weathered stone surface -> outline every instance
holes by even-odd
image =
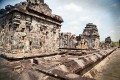
[[[97,26],[92,23],[88,23],[85,28],[82,35],[77,36],[77,42],[78,40],[77,45],[76,47],[82,49],[98,49],[99,48],[100,40],[98,31]]]
[[[46,3],[44,3],[44,0],[27,0],[27,2],[23,2],[19,3],[14,6],[9,5],[5,7],[5,10],[2,9],[1,11],[0,24],[0,46],[3,46],[7,51],[10,50],[11,52],[22,53],[31,53],[48,52],[52,52],[56,51],[59,47],[59,36],[61,25],[61,24],[63,21],[63,20],[60,16],[52,14],[52,11]]]
[[[76,36],[70,33],[60,33],[59,38],[59,47],[62,48],[75,48],[76,38]]]
[[[75,55],[64,54],[58,55],[48,56],[37,58],[36,58],[32,61],[32,65],[30,62],[30,60],[24,60],[18,61],[18,64],[16,61],[11,63],[12,66],[10,66],[14,68],[12,69],[18,72],[16,73],[21,73],[22,71],[22,74],[20,74],[20,80],[26,80],[24,79],[33,80],[33,79],[40,80],[38,79],[43,80],[64,80],[62,79],[69,80],[78,80],[82,79],[79,74],[78,76],[76,73],[81,73],[83,72],[84,74],[84,70],[87,71],[87,67],[88,68],[92,65],[93,65],[97,62],[98,62],[104,58],[108,55],[113,51],[116,49],[114,48],[111,49],[98,51],[90,52],[86,54],[82,54],[81,56]],[[37,64],[36,62],[37,60]]]
[[[112,41],[110,36],[104,39],[106,40],[100,44],[101,49],[109,49],[116,46],[112,45]]]
[[[71,48],[86,49],[98,49],[99,48],[100,40],[98,31],[97,26],[92,23],[88,23],[85,28],[83,32],[83,33],[78,36],[73,35],[70,33],[60,33],[60,37],[59,35],[60,40],[59,44],[60,48]]]
[[[106,39],[105,37],[105,44],[106,48],[110,48],[111,47],[111,43],[112,43],[111,37],[107,37]]]

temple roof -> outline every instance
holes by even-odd
[[[9,5],[5,6],[5,9],[1,9],[0,12],[0,16],[4,16],[4,15],[9,13],[15,10],[19,11],[23,13],[29,14],[34,13],[34,15],[43,16],[45,16],[58,21],[59,22],[63,22],[63,21],[62,17],[58,15],[52,14],[52,11],[46,3],[44,3],[44,0],[27,0],[27,2],[21,2],[17,4],[13,5],[15,6]],[[37,1],[39,2],[34,2]]]
[[[87,25],[86,23],[86,26],[83,32],[83,35],[86,36],[92,35],[95,36],[99,36],[98,30],[96,25],[92,23],[88,23]]]

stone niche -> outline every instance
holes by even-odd
[[[60,16],[56,15],[53,15],[50,8],[49,7],[45,2],[44,4],[44,0],[36,0],[35,1],[39,1],[34,4],[34,1],[35,0],[27,0],[29,2],[22,2],[17,4],[11,8],[10,7],[9,11],[5,10],[4,12],[0,14],[0,46],[3,46],[5,49],[7,51],[19,53],[31,53],[48,52],[52,52],[56,51],[59,47],[59,35],[61,27],[61,22],[62,24],[63,20]],[[41,4],[36,4],[37,3],[43,3]],[[31,4],[32,2],[33,1],[33,4]],[[33,8],[34,6],[34,10]]]
[[[80,35],[76,37],[77,41],[76,48],[85,49],[98,49],[99,48],[100,40],[99,34],[98,31],[97,26],[92,23],[88,23],[83,31],[84,32]]]

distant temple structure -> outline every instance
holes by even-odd
[[[70,48],[85,49],[98,49],[100,44],[100,38],[97,27],[96,25],[92,23],[88,23],[85,28],[83,32],[83,33],[78,36],[74,35],[71,33],[61,33],[59,39],[60,37],[60,48]]]
[[[27,2],[23,2],[19,3],[14,6],[8,5],[3,9],[0,10],[0,46],[2,46],[7,50],[5,51],[17,52],[15,53],[20,52],[26,53],[31,52],[46,52],[50,51],[52,52],[58,49],[59,47],[59,35],[61,27],[61,22],[62,24],[63,20],[60,16],[53,14],[52,15],[52,11],[46,3],[44,3],[44,0],[27,0]]]
[[[112,41],[110,36],[106,38],[105,39],[105,48],[110,48],[112,44]]]
[[[85,28],[83,32],[83,34],[81,34],[78,36],[77,37],[77,44],[76,48],[85,49],[98,49],[99,47],[100,41],[100,37],[98,31],[97,26],[92,23],[88,23]]]

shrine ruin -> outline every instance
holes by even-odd
[[[6,9],[1,9],[0,13],[2,11],[3,11],[0,15],[1,15],[0,18],[0,46],[2,46],[8,51],[15,53],[33,53],[34,51],[39,53],[40,52],[52,52],[58,49],[59,47],[59,35],[61,27],[61,22],[62,24],[63,20],[60,16],[53,14],[52,15],[52,11],[46,3],[44,3],[44,0],[39,0],[36,2],[33,1],[35,0],[26,0],[29,2],[23,2],[19,3],[14,6],[8,5],[4,8]]]

